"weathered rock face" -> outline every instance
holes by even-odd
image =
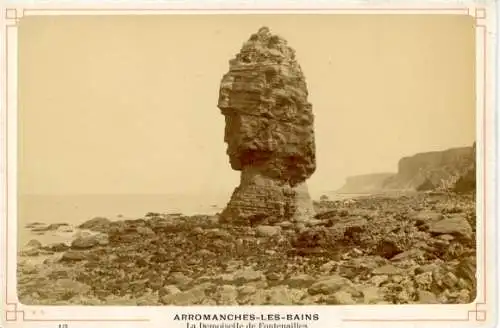
[[[398,164],[398,174],[384,181],[384,189],[417,189],[424,183],[430,186],[422,189],[447,189],[452,188],[456,181],[468,171],[475,161],[475,156],[472,147],[462,147],[449,149],[442,151],[438,151],[414,154],[414,156],[402,158]]]
[[[231,167],[242,172],[240,186],[235,190],[229,203],[222,215],[223,219],[231,220],[259,215],[272,216],[280,220],[293,218],[302,219],[313,215],[312,204],[305,182],[314,172],[316,167],[312,106],[307,100],[308,93],[304,76],[299,65],[295,59],[295,53],[281,37],[271,34],[268,28],[263,27],[245,43],[235,58],[231,60],[229,72],[222,78],[218,106],[226,120],[225,139]]]
[[[454,187],[455,192],[467,192],[476,190],[476,142],[474,142],[472,149],[472,162],[469,168],[466,173],[459,178]]]

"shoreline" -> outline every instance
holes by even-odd
[[[186,216],[150,213],[139,219],[112,220],[97,217],[75,228],[63,223],[55,229],[68,229],[67,241],[48,245],[31,240],[18,254],[18,291],[20,302],[28,305],[43,304],[146,305],[256,305],[359,304],[470,303],[475,297],[475,200],[473,194],[412,193],[396,196],[376,194],[336,201],[315,201],[316,217],[304,223],[285,221],[273,226],[263,222],[255,226],[239,226],[219,223],[217,215]],[[37,257],[42,260],[30,264]]]

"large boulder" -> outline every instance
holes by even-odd
[[[109,235],[102,233],[98,233],[100,234],[94,234],[87,236],[83,236],[76,239],[72,242],[71,247],[71,248],[76,249],[88,249],[92,248],[96,246],[104,246],[108,244],[109,243],[108,236]]]
[[[429,227],[429,232],[436,234],[445,234],[454,235],[468,239],[472,237],[473,230],[471,226],[467,220],[463,215],[457,215],[453,217],[446,218],[442,220],[431,223]]]
[[[111,222],[109,219],[102,217],[96,217],[81,224],[78,228],[82,229],[86,229],[94,231],[104,232],[108,229]]]

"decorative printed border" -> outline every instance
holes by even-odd
[[[476,36],[476,44],[481,44],[476,57],[478,81],[476,88],[477,96],[480,106],[477,111],[477,118],[481,117],[481,135],[478,135],[478,149],[482,149],[482,178],[477,181],[483,181],[481,190],[478,185],[478,197],[481,192],[478,203],[478,210],[480,214],[482,244],[478,242],[477,257],[482,265],[481,275],[478,279],[478,286],[482,286],[475,302],[466,305],[469,310],[461,317],[425,317],[393,319],[376,317],[362,318],[351,316],[341,319],[344,323],[365,322],[464,322],[473,321],[486,323],[488,311],[494,308],[492,290],[495,286],[491,286],[488,293],[488,284],[494,283],[494,277],[487,277],[486,273],[493,275],[492,270],[488,271],[487,263],[493,261],[492,236],[488,236],[489,226],[494,217],[489,215],[488,208],[491,198],[488,181],[494,181],[494,176],[488,166],[493,159],[488,156],[491,125],[487,125],[493,118],[492,102],[488,98],[494,90],[490,65],[492,63],[490,51],[492,42],[488,37],[492,33],[489,20],[491,7],[477,6],[419,7],[379,7],[301,8],[280,9],[276,8],[249,8],[252,12],[284,13],[299,12],[324,13],[369,12],[374,14],[385,13],[396,13],[447,14],[469,15],[475,18]],[[247,9],[237,8],[227,8],[209,9],[199,8],[183,9],[161,8],[55,8],[45,7],[41,8],[15,7],[3,9],[4,57],[2,61],[5,73],[4,82],[3,124],[5,141],[4,145],[5,163],[4,199],[5,227],[5,266],[2,273],[4,316],[5,322],[91,322],[95,323],[116,322],[150,322],[148,317],[132,318],[73,318],[57,319],[37,318],[26,313],[44,314],[43,310],[30,312],[31,307],[20,304],[17,299],[11,299],[15,293],[16,283],[9,280],[8,270],[17,270],[8,266],[10,262],[9,256],[16,253],[8,249],[9,227],[10,214],[8,197],[10,192],[8,175],[12,171],[8,164],[9,145],[7,129],[10,115],[16,115],[16,108],[9,103],[9,86],[10,69],[9,64],[9,35],[17,33],[18,23],[28,15],[91,15],[107,13],[130,14],[144,14],[148,13],[163,14],[198,12],[222,13],[233,14],[247,12]]]

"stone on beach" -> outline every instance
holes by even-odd
[[[27,225],[32,228],[31,229],[32,232],[40,232],[55,231],[62,227],[69,227],[69,224],[65,223],[54,223],[52,224],[37,224]]]
[[[401,274],[402,272],[402,270],[398,268],[393,265],[389,264],[390,265],[385,265],[374,270],[371,272],[375,275],[394,275]]]
[[[160,298],[162,304],[168,305],[187,306],[187,305],[200,304],[206,296],[204,290],[199,288],[194,288],[187,291],[168,294],[165,295]]]
[[[30,248],[32,248],[37,249],[42,247],[42,243],[39,241],[35,239],[30,240],[28,243],[26,243],[25,247]]]
[[[55,252],[63,252],[69,249],[70,247],[65,243],[59,242],[61,243],[53,243],[42,247],[43,249]]]
[[[291,288],[309,288],[316,280],[313,276],[306,274],[299,274],[290,277],[284,282]]]
[[[64,253],[59,261],[66,262],[81,261],[86,259],[86,254],[83,253],[79,251],[68,251]]]
[[[357,303],[353,299],[351,294],[345,291],[337,291],[327,299],[328,304],[339,305],[351,305]]]
[[[308,290],[310,295],[321,294],[331,294],[344,288],[352,286],[352,282],[348,279],[344,278],[340,276],[332,276],[319,281],[313,284]]]
[[[224,274],[220,277],[222,282],[228,284],[241,285],[250,282],[258,281],[264,279],[264,274],[260,271],[256,271],[250,268],[241,269],[229,274]]]
[[[71,245],[71,248],[76,249],[86,249],[101,245],[102,246],[109,244],[108,235],[103,233],[98,233],[100,234],[94,234],[87,236],[80,237],[74,240]]]
[[[437,299],[436,295],[431,292],[424,290],[419,290],[418,295],[418,299],[419,303],[424,304],[434,304],[439,303]]]
[[[102,217],[96,217],[85,222],[79,226],[78,227],[78,228],[83,229],[94,231],[106,232],[111,222],[109,219]]]
[[[442,234],[456,235],[465,238],[470,239],[472,235],[472,229],[466,218],[461,215],[458,215],[453,217],[443,219],[439,221],[434,222],[430,225],[429,230],[431,233]]]

